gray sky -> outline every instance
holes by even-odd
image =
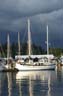
[[[3,30],[4,32],[7,31],[14,32],[21,31],[21,33],[23,29],[26,29],[27,25],[27,18],[30,17],[31,21],[31,30],[34,38],[35,35],[35,39],[33,39],[34,42],[38,42],[40,45],[42,41],[43,43],[46,37],[45,35],[46,33],[45,34],[46,31],[46,26],[47,22],[49,26],[49,30],[50,42],[52,42],[52,41],[57,43],[57,42],[61,43],[61,45],[57,45],[57,47],[61,46],[62,45],[63,35],[62,37],[63,33],[63,0],[0,0],[0,29],[1,33]],[[44,36],[41,36],[42,35]]]

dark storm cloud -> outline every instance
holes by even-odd
[[[31,29],[32,33],[35,37],[36,34],[36,42],[42,41],[43,40],[38,40],[37,38],[37,36],[39,36],[38,38],[41,39],[45,40],[44,39],[44,37],[42,37],[42,35],[45,35],[46,33],[45,34],[46,30],[46,23],[48,23],[49,27],[49,31],[51,32],[50,36],[52,33],[51,39],[52,37],[51,41],[52,40],[56,38],[57,40],[58,36],[57,33],[58,33],[60,38],[62,39],[62,35],[60,34],[63,34],[62,31],[63,33],[63,21],[62,23],[63,19],[63,0],[0,0],[0,32],[2,31],[6,32],[4,31],[9,31],[14,32],[19,31],[23,32],[28,29],[26,29],[27,25],[27,17],[31,16],[30,17],[31,21],[31,27],[32,27]],[[41,37],[39,35],[41,34]],[[57,37],[54,37],[55,36]]]
[[[19,28],[20,19],[22,23],[22,17],[32,16],[36,14],[47,13],[57,10],[59,10],[63,8],[63,0],[0,0],[0,29],[3,29],[1,28],[5,29],[9,29],[10,31],[10,29],[14,31],[15,29],[15,31],[19,29]]]
[[[57,10],[63,8],[63,0],[2,0],[0,1],[0,11],[5,11],[5,12],[13,13],[14,16],[14,13],[20,13],[21,15],[24,15],[24,14],[27,15],[27,14],[33,14],[34,13],[35,14],[36,12],[39,13],[39,12],[49,12],[49,11]],[[13,13],[13,12],[15,12]]]
[[[43,14],[42,14],[34,16],[33,16],[31,21],[35,23],[32,24],[32,28],[34,28],[30,31],[33,32],[33,37],[32,35],[33,39],[35,35],[36,37],[36,39],[32,40],[34,41],[37,42],[35,41],[40,42],[37,44],[41,43],[39,44],[45,44],[45,42],[44,42],[46,39],[46,25],[48,22],[49,30],[49,41],[51,44],[52,47],[53,45],[59,47],[61,47],[63,44],[62,45],[63,37],[63,10],[61,9],[62,10],[54,11],[53,12],[46,14],[47,13]],[[37,39],[39,36],[41,38]]]
[[[1,0],[0,3],[0,13],[3,17],[4,14],[5,17],[12,18],[16,18],[19,17],[17,18],[25,16],[29,16],[42,13],[47,13],[55,10],[62,9],[63,7],[63,0]]]

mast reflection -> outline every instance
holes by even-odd
[[[47,96],[45,95],[50,96],[51,96],[50,91],[50,85],[51,79],[50,81],[51,76],[49,71],[41,71],[43,72],[39,71],[35,72],[31,71],[32,72],[18,72],[16,75],[16,83],[18,84],[19,88],[19,96]]]
[[[16,74],[12,72],[8,72],[7,74],[7,78],[8,88],[8,96],[15,96],[16,94],[15,90],[16,91],[15,89],[17,88],[16,84],[16,80],[15,77],[16,79]],[[14,89],[14,87],[15,87],[15,88]],[[13,91],[14,91],[14,92],[13,93]]]
[[[9,73],[7,73],[8,83],[8,96],[12,96],[12,75],[9,71]]]

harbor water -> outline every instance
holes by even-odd
[[[51,71],[30,71],[14,72],[0,72],[0,96],[63,96],[63,68],[61,67],[62,68]]]

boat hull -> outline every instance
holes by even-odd
[[[55,64],[51,65],[46,65],[38,66],[40,65],[34,66],[36,65],[32,66],[34,65],[24,65],[16,64],[16,67],[15,68],[20,71],[36,71],[40,70],[38,71],[43,70],[54,70],[55,68]]]
[[[0,67],[0,71],[6,70],[5,69],[5,67],[1,66]]]

